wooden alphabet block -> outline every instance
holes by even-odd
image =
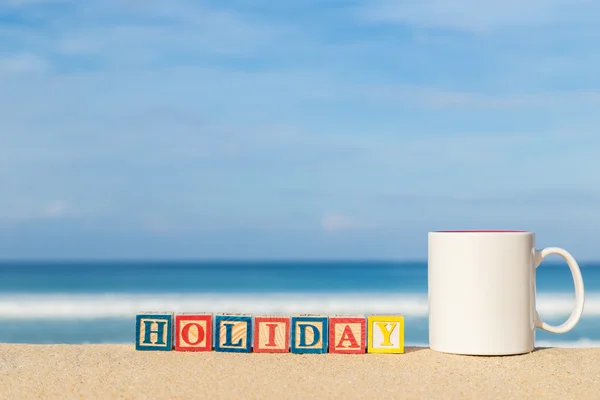
[[[290,317],[282,315],[262,315],[254,317],[254,352],[286,353],[289,352],[290,340],[289,341],[290,331]]]
[[[372,315],[368,317],[368,344],[367,349],[368,353],[404,353],[404,320],[403,316],[396,314],[388,315]]]
[[[234,313],[219,313],[215,315],[215,341],[214,350],[218,352],[252,352],[252,316],[248,314]]]
[[[328,349],[328,316],[319,314],[294,314],[291,318],[291,352],[299,354],[307,353],[311,354],[326,353]]]
[[[171,351],[173,339],[173,312],[141,312],[136,317],[136,350],[165,351]]]
[[[329,353],[354,354],[366,353],[366,319],[364,315],[331,315],[329,318]]]
[[[175,344],[174,349],[177,351],[212,351],[213,323],[213,313],[183,313],[175,315]]]

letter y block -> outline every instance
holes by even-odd
[[[374,315],[368,316],[368,344],[367,349],[368,353],[404,353],[404,320],[403,316],[396,314],[390,315]]]

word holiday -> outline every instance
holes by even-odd
[[[256,315],[237,313],[182,313],[176,315],[171,312],[145,312],[136,316],[136,350],[204,352],[209,351],[247,353],[285,353],[308,354],[336,353],[341,354],[382,353],[404,353],[404,317],[398,314],[380,315],[333,315],[311,314],[275,315]]]

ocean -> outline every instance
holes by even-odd
[[[134,343],[134,316],[140,311],[283,313],[402,313],[405,317],[405,345],[428,346],[427,262],[257,262],[176,262],[172,261],[100,262],[9,262],[0,262],[0,343]],[[539,346],[576,347],[600,347],[600,263],[580,263],[586,291],[586,304],[583,318],[571,332],[559,335],[537,330],[535,343]],[[574,304],[573,282],[567,265],[544,262],[537,270],[538,312],[548,322],[556,324],[567,319]]]

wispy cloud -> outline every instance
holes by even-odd
[[[322,219],[321,224],[324,229],[328,232],[332,233],[342,231],[354,229],[358,228],[360,225],[356,219],[342,214],[336,213],[326,214]]]
[[[0,77],[5,76],[11,77],[16,74],[35,72],[42,72],[46,70],[48,66],[45,60],[42,58],[33,54],[15,54],[4,58],[0,58]]]
[[[516,0],[503,1],[495,0],[484,1],[470,0],[422,0],[406,1],[375,0],[367,2],[360,10],[360,16],[371,22],[402,23],[418,27],[444,28],[475,32],[486,32],[500,29],[523,28],[534,28],[558,22],[581,21],[593,22],[594,18],[592,14],[598,10],[598,5],[591,1],[545,0],[535,0],[524,3]]]
[[[0,30],[0,225],[9,222],[14,241],[0,243],[0,249],[17,249],[18,238],[37,238],[39,250],[69,252],[73,245],[45,247],[40,238],[57,229],[100,253],[159,248],[165,253],[208,254],[268,254],[358,255],[361,250],[391,256],[423,252],[414,233],[442,227],[516,225],[536,228],[558,241],[566,228],[595,233],[598,210],[561,192],[585,193],[600,184],[597,168],[600,90],[600,57],[594,56],[600,34],[590,3],[574,3],[566,10],[563,3],[537,0],[531,4],[461,1],[382,2],[378,1],[200,2],[103,2],[66,0],[2,2],[6,22]],[[550,190],[548,196],[531,198],[521,192]],[[94,243],[111,243],[99,250]]]
[[[408,86],[385,86],[379,87],[363,88],[372,99],[390,103],[396,102],[408,107],[419,107],[441,109],[484,110],[488,109],[497,110],[538,108],[545,109],[559,107],[569,107],[573,105],[588,107],[597,107],[600,103],[600,91],[592,90],[561,90],[531,93],[524,92],[510,93],[489,93],[443,90],[435,88]]]
[[[50,217],[58,217],[64,215],[67,210],[67,206],[66,202],[59,200],[51,203],[44,207],[43,211],[43,215]]]

